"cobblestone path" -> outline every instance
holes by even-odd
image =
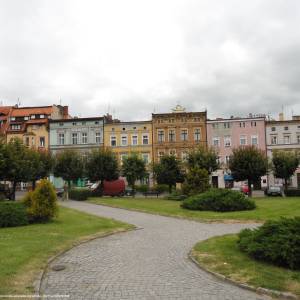
[[[115,219],[136,225],[140,229],[94,240],[76,247],[67,252],[51,264],[64,264],[67,268],[58,272],[50,269],[46,274],[42,283],[42,293],[50,295],[65,294],[70,295],[70,299],[185,299],[201,299],[240,300],[269,299],[219,280],[200,269],[188,259],[188,254],[195,243],[213,236],[238,232],[240,229],[251,226],[248,224],[208,224],[154,215],[80,202],[69,201],[62,204],[65,206],[96,215]]]

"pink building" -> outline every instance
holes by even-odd
[[[208,146],[216,149],[221,169],[212,174],[212,184],[216,187],[233,187],[234,183],[232,177],[228,168],[229,158],[232,153],[232,149],[242,146],[249,145],[254,145],[265,152],[266,150],[265,116],[260,116],[256,117],[237,118],[208,120],[207,123],[207,136]],[[266,186],[266,177],[264,177],[259,185]],[[238,183],[234,185],[240,185],[243,183]]]

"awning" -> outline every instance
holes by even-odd
[[[227,181],[233,181],[233,179],[232,175],[226,174],[224,176],[224,180]]]

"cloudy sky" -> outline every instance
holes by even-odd
[[[109,112],[123,120],[149,119],[152,112],[167,112],[179,102],[190,111],[207,109],[209,117],[240,115],[246,115],[250,112],[277,115],[283,109],[287,115],[300,114],[300,0],[294,0],[94,0],[0,0],[0,102],[5,105],[16,104],[19,97],[22,106],[57,104],[69,105],[71,114],[81,116],[95,116]]]

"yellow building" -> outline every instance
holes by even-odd
[[[137,153],[145,161],[148,166],[152,161],[152,121],[142,121],[124,122],[112,121],[104,124],[104,146],[110,148],[117,156],[120,166],[122,163],[122,159],[126,157],[132,153]]]

